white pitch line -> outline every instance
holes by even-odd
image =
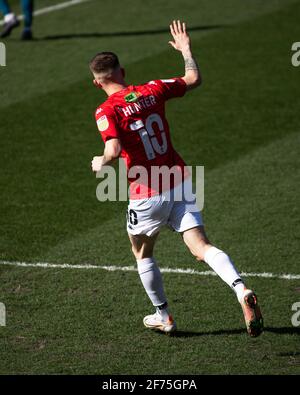
[[[50,13],[59,10],[75,5],[86,2],[90,1],[92,0],[71,0],[69,1],[68,1],[51,6],[46,7],[35,11],[33,14],[34,16],[38,16],[40,15]],[[19,15],[18,18],[19,20],[23,20],[24,19],[24,15]],[[3,20],[1,21],[0,22],[0,26],[4,24],[4,20]]]
[[[6,266],[23,267],[45,268],[74,269],[91,269],[111,271],[115,271],[136,272],[137,268],[134,266],[104,266],[88,264],[80,264],[76,265],[72,264],[57,264],[37,262],[35,263],[18,262],[4,261],[0,261],[0,265]],[[263,272],[265,273],[242,272],[241,275],[243,277],[251,277],[270,278],[275,279],[296,280],[300,280],[300,274],[279,274],[271,273]],[[176,268],[160,268],[162,273],[189,274],[203,276],[216,276],[216,273],[212,271],[198,271],[190,268],[186,269]]]

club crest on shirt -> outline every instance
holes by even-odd
[[[97,125],[100,132],[102,132],[108,129],[109,125],[108,119],[107,119],[106,115],[104,115],[97,120]]]

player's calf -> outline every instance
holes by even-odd
[[[159,268],[153,257],[149,258],[137,259],[138,271],[141,281],[146,292],[153,305],[156,309],[156,313],[145,317],[143,321],[146,327],[152,329],[157,329],[167,333],[176,331],[176,324],[170,314],[164,290],[163,281]]]

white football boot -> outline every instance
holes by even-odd
[[[167,333],[175,332],[177,328],[176,323],[173,319],[171,315],[169,315],[169,317],[167,321],[163,320],[161,315],[157,312],[153,314],[145,316],[143,320],[145,327],[152,329],[161,331]]]
[[[263,319],[261,311],[259,306],[257,302],[257,297],[255,293],[251,290],[245,288],[242,299],[240,301],[241,305],[244,315],[246,326],[248,334],[252,337],[256,337],[260,335],[263,331]]]

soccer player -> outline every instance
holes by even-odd
[[[0,11],[4,16],[4,29],[0,34],[0,38],[4,38],[10,35],[12,30],[20,25],[20,23],[15,14],[11,10],[7,0],[0,0]],[[31,29],[32,25],[33,13],[33,0],[21,0],[21,4],[24,16],[24,28],[22,32],[21,39],[24,40],[32,40],[32,31]]]
[[[94,156],[91,165],[93,171],[98,172],[104,165],[108,165],[121,156],[125,160],[130,188],[130,196],[127,215],[127,228],[141,281],[147,294],[156,310],[154,314],[145,316],[143,322],[147,328],[159,330],[167,333],[176,331],[176,324],[171,314],[165,293],[161,273],[153,254],[155,242],[162,226],[168,225],[181,234],[184,242],[197,260],[206,262],[225,283],[234,290],[243,311],[248,333],[252,336],[257,336],[263,331],[263,321],[255,293],[246,287],[242,278],[227,254],[211,244],[206,235],[201,216],[196,204],[195,197],[185,195],[180,199],[176,198],[178,189],[191,186],[191,178],[185,173],[185,163],[172,146],[169,128],[165,115],[165,102],[172,98],[181,97],[187,92],[198,87],[201,82],[200,72],[191,50],[190,38],[187,32],[185,23],[173,21],[170,27],[173,40],[168,43],[175,49],[181,52],[185,65],[185,75],[180,77],[151,81],[145,84],[135,86],[126,84],[124,69],[120,66],[117,56],[110,52],[99,53],[90,61],[90,69],[93,75],[95,86],[104,90],[108,97],[106,101],[98,107],[95,115],[98,128],[105,145],[103,156]],[[168,189],[162,186],[162,182],[153,177],[151,172],[154,167],[162,167],[175,170]],[[137,173],[144,173],[144,177],[137,177]],[[184,133],[189,133],[188,124]],[[179,181],[174,181],[180,172]],[[145,171],[149,177],[145,177]]]

